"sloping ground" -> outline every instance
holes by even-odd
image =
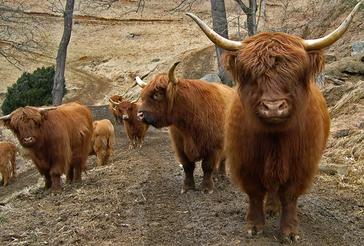
[[[117,146],[111,164],[101,168],[94,168],[95,158],[90,158],[88,162],[89,170],[83,176],[83,184],[78,186],[66,185],[63,192],[58,195],[44,193],[42,189],[43,181],[38,173],[32,168],[22,174],[6,188],[0,187],[0,245],[180,245],[279,245],[278,237],[278,218],[269,219],[264,233],[253,240],[246,238],[244,232],[247,197],[226,179],[217,182],[215,192],[209,196],[198,191],[179,194],[184,173],[175,160],[167,132],[151,128],[147,136],[145,145],[140,149],[128,150],[126,139],[121,127],[117,125]],[[364,197],[337,188],[337,177],[322,174],[317,176],[311,192],[300,199],[299,206],[300,230],[302,239],[299,245],[361,245],[364,239],[363,221]],[[94,107],[93,111],[97,118],[110,117],[105,107]],[[195,177],[197,186],[201,181],[201,172],[199,164]]]

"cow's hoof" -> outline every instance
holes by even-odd
[[[213,193],[213,190],[214,186],[212,181],[203,181],[201,185],[201,189],[203,193],[208,194],[209,194]]]
[[[258,235],[262,234],[263,230],[262,229],[258,229],[256,226],[252,226],[254,227],[248,229],[247,232],[247,236],[248,238],[252,238]]]
[[[247,237],[250,238],[254,237],[258,235],[262,234],[264,225],[264,222],[263,224],[259,223],[260,224],[256,224],[252,222],[249,223],[248,221],[247,228]]]
[[[299,241],[300,239],[299,235],[295,234],[296,233],[292,233],[288,235],[282,235],[281,241],[283,242],[281,243],[287,244],[291,244]]]
[[[60,195],[62,192],[62,188],[53,189],[52,187],[51,191],[51,195],[54,196]]]
[[[181,194],[183,194],[190,190],[196,190],[195,187],[195,185],[193,184],[189,184],[191,185],[184,185],[181,190]]]
[[[183,187],[181,190],[181,194],[184,194],[191,190],[193,191],[196,189],[194,188],[187,188]]]
[[[204,187],[206,188],[202,188],[202,192],[205,194],[212,194],[214,190],[212,189],[214,188],[210,188]]]

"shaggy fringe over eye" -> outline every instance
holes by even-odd
[[[261,76],[278,77],[286,81],[296,78],[305,82],[309,81],[322,71],[325,61],[322,50],[306,52],[304,49],[301,38],[282,33],[260,33],[243,41],[246,45],[243,49],[232,52],[225,52],[223,55],[223,63],[226,69],[230,72],[234,79],[239,84],[257,80]]]

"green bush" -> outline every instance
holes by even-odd
[[[21,77],[10,87],[8,87],[4,102],[1,107],[3,114],[5,115],[10,113],[14,110],[19,107],[30,106],[39,106],[48,105],[52,104],[52,95],[53,81],[55,73],[54,65],[46,68],[44,67],[36,69],[33,73],[23,73]],[[66,93],[66,89],[64,84],[64,90],[63,97]]]

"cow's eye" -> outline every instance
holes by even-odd
[[[152,96],[153,99],[156,100],[160,100],[161,96],[162,95],[158,92],[155,92]]]

